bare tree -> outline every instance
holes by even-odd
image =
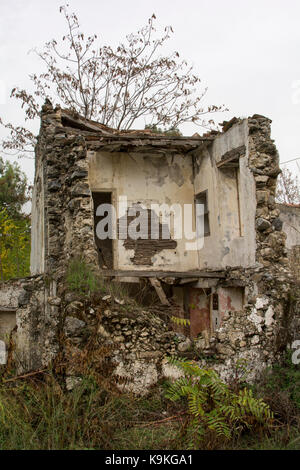
[[[45,73],[30,75],[34,90],[32,94],[23,89],[14,88],[11,93],[11,97],[18,99],[25,112],[26,119],[35,119],[39,114],[41,104],[47,98],[78,113],[88,119],[93,119],[116,129],[130,129],[142,115],[147,125],[161,125],[173,129],[186,122],[191,122],[206,127],[214,124],[212,119],[204,120],[212,113],[223,110],[224,106],[203,106],[202,102],[207,90],[205,87],[198,95],[197,90],[200,85],[200,78],[193,73],[193,68],[180,58],[177,52],[165,57],[158,53],[173,32],[172,27],[166,27],[162,36],[155,39],[155,14],[148,21],[147,25],[137,32],[126,37],[126,41],[114,49],[109,46],[97,44],[97,34],[86,37],[80,30],[79,21],[75,13],[69,13],[68,5],[60,7],[60,11],[65,17],[67,32],[60,42],[54,39],[47,43],[42,51],[35,51],[45,66]],[[9,131],[10,137],[3,142],[4,149],[29,150],[36,137],[25,128],[2,123]]]
[[[279,176],[277,181],[276,198],[277,202],[281,203],[290,204],[300,204],[300,187],[298,177],[292,173],[288,168],[284,168]]]

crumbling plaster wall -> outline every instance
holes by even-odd
[[[276,204],[276,208],[280,210],[280,219],[283,224],[282,229],[286,234],[287,238],[286,239],[286,248],[290,249],[295,246],[300,245],[300,206],[296,206],[285,204]]]
[[[44,244],[45,240],[45,235],[44,230],[45,226],[44,211],[45,213],[44,194],[44,170],[42,156],[39,151],[38,146],[36,150],[35,169],[35,176],[32,197],[31,219],[32,223],[31,230],[31,244],[30,267],[31,274],[34,275],[44,273],[45,267],[45,248]]]
[[[184,212],[184,204],[194,205],[194,200],[192,160],[191,156],[177,155],[164,155],[128,153],[88,152],[89,168],[89,179],[91,191],[112,191],[113,197],[113,204],[117,211],[117,219],[120,217],[117,204],[120,196],[127,196],[128,208],[137,205],[150,210],[152,204],[167,205],[179,204]],[[133,250],[127,248],[123,240],[114,241],[114,269],[151,269],[185,271],[199,268],[194,252],[185,250],[187,240],[184,236],[176,241],[176,247],[172,249],[165,249],[154,254],[151,260],[151,264],[137,265],[132,259],[134,254]],[[171,216],[170,238],[174,240],[173,216]],[[163,211],[167,216],[169,212]],[[158,211],[154,210],[158,217]],[[195,224],[191,228],[195,229]],[[152,241],[154,246],[156,241]]]
[[[255,186],[254,178],[249,168],[248,159],[248,124],[246,119],[235,125],[225,133],[217,136],[211,145],[206,147],[195,160],[195,195],[208,189],[208,203],[210,227],[210,235],[204,238],[204,247],[199,252],[199,268],[204,269],[219,269],[228,266],[242,266],[246,268],[255,265],[255,213],[256,209]],[[216,165],[227,152],[241,146],[245,146],[245,155],[239,158],[239,172],[234,168],[225,170],[219,169]]]

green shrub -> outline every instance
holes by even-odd
[[[279,388],[284,391],[286,391],[288,395],[291,400],[295,405],[300,413],[300,369],[299,365],[293,364],[291,358],[291,353],[287,353],[283,364],[274,366],[271,373],[268,378],[267,388],[271,391],[274,391]]]
[[[173,401],[187,399],[189,420],[186,432],[187,448],[198,448],[204,444],[205,439],[210,436],[212,442],[229,440],[240,435],[244,430],[263,429],[268,427],[272,420],[273,416],[269,406],[261,399],[254,398],[252,390],[244,388],[235,393],[222,381],[214,370],[201,369],[195,362],[188,362],[183,360],[171,359],[170,362],[183,370],[185,376],[168,385],[166,397]]]

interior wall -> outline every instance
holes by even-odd
[[[180,204],[183,211],[184,204],[194,205],[194,193],[192,160],[191,156],[175,155],[148,155],[133,153],[88,152],[89,164],[89,179],[91,191],[111,191],[113,203],[116,208],[118,220],[120,215],[117,205],[119,196],[127,196],[128,207],[139,206],[145,210],[150,210],[152,204]],[[185,271],[198,268],[198,259],[194,251],[188,251],[185,244],[188,240],[184,237],[180,240],[174,240],[174,228],[171,223],[170,234],[172,243],[166,239],[162,244],[160,240],[141,241],[135,246],[125,240],[117,240],[113,242],[114,252],[115,269],[129,270],[133,268],[138,271],[148,269]],[[144,262],[141,257],[144,251],[149,253]],[[155,211],[159,221],[163,222],[162,216]],[[193,219],[193,227],[195,231],[195,224]]]
[[[210,332],[211,327],[211,323],[210,304],[211,300],[210,293],[211,295],[210,289],[202,289],[189,287],[188,289],[189,295],[189,304],[190,326],[190,334],[192,338],[196,338],[198,334],[204,331]]]
[[[240,287],[219,287],[210,289],[204,288],[187,287],[188,299],[188,306],[190,325],[190,331],[191,337],[195,338],[199,333],[208,332],[212,333],[221,327],[224,316],[228,313],[242,310],[244,302],[244,289]]]
[[[184,271],[195,269],[218,269],[233,266],[252,267],[255,263],[256,242],[255,225],[256,197],[254,177],[248,166],[248,127],[246,119],[219,136],[192,163],[192,156],[145,155],[134,153],[89,152],[89,178],[91,191],[112,191],[115,207],[120,196],[126,196],[129,206],[138,205],[148,211],[152,203],[163,204],[180,204],[183,209],[185,203],[194,206],[195,195],[207,190],[210,228],[210,235],[204,237],[204,246],[198,251],[190,251],[186,249],[187,238],[176,240],[176,244],[164,247],[163,245],[152,251],[153,243],[140,241],[134,244],[118,240],[113,242],[115,269],[151,269]],[[216,165],[226,152],[244,145],[247,153],[239,159],[239,168],[218,169]],[[171,226],[171,239],[174,239],[174,231]],[[195,228],[195,217],[193,216],[193,231]],[[151,255],[142,257],[148,250]]]
[[[226,313],[230,311],[238,311],[243,309],[244,299],[244,289],[240,287],[219,287],[217,291],[219,296],[219,308],[221,321]]]
[[[226,266],[237,266],[250,267],[255,264],[255,252],[256,248],[255,235],[255,220],[256,204],[255,183],[253,175],[248,166],[248,131],[247,120],[235,125],[224,134],[217,136],[211,147],[206,148],[197,159],[195,171],[195,194],[208,190],[208,203],[210,226],[210,235],[204,238],[204,246],[199,252],[199,263],[200,269],[211,269],[226,268]],[[239,158],[238,179],[236,175],[236,169],[218,169],[216,165],[225,153],[242,145],[246,145],[246,155]]]

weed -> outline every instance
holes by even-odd
[[[94,272],[92,268],[81,258],[75,258],[70,261],[68,268],[66,279],[69,289],[83,296],[89,296],[100,288],[101,285],[100,280]]]
[[[136,397],[109,392],[104,389],[91,377],[85,377],[72,391],[67,392],[59,381],[50,372],[45,375],[43,380],[39,379],[0,385],[0,450],[77,449],[101,449],[105,450],[122,449],[167,449],[171,439],[176,436],[178,429],[178,423],[152,424],[167,416],[169,407],[158,391],[147,397]]]
[[[251,389],[245,388],[238,391],[232,391],[229,386],[222,381],[214,370],[200,368],[196,362],[172,359],[171,364],[177,366],[184,372],[184,377],[177,379],[174,383],[169,385],[166,396],[173,401],[187,400],[187,408],[189,416],[184,437],[185,442],[189,449],[196,449],[203,445],[209,448],[223,442],[229,441],[241,435],[242,431],[257,430],[262,432],[270,426],[272,422],[273,414],[268,405],[261,399],[255,398]]]

